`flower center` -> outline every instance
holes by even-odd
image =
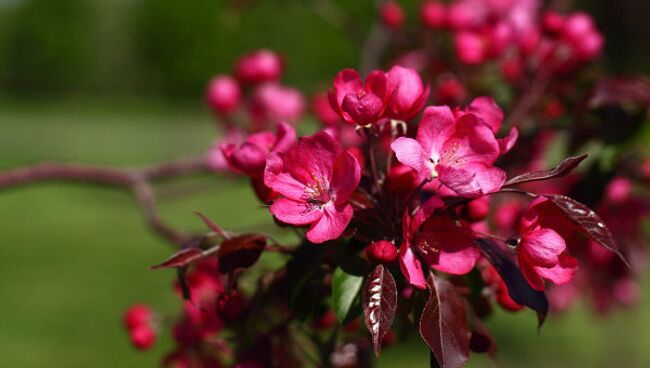
[[[306,185],[304,193],[305,195],[305,201],[312,209],[315,207],[322,209],[323,206],[335,200],[332,189],[330,187],[330,183],[326,178],[322,178],[312,174],[313,181]]]

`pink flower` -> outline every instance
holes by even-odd
[[[206,100],[210,107],[216,112],[222,114],[227,114],[232,112],[238,108],[242,99],[240,86],[234,78],[224,75],[219,75],[212,79],[207,88],[206,93]]]
[[[491,127],[473,113],[464,113],[457,120],[448,106],[437,106],[426,108],[418,129],[416,139],[401,137],[394,141],[391,146],[399,161],[413,168],[418,172],[420,180],[437,178],[439,182],[459,195],[466,197],[475,197],[497,191],[505,181],[505,173],[500,169],[492,166],[501,152]]]
[[[320,132],[308,137],[301,138],[295,146],[286,153],[272,153],[267,160],[264,181],[266,185],[285,197],[275,201],[271,207],[271,213],[280,221],[294,225],[311,225],[306,237],[313,243],[320,243],[340,237],[352,218],[354,208],[347,202],[359,184],[361,174],[359,164],[351,154],[343,150],[340,145],[328,133]]]
[[[282,62],[279,56],[273,51],[265,49],[261,49],[252,52],[241,57],[237,62],[235,68],[235,73],[238,79],[243,83],[252,84],[264,82],[274,81],[279,79],[282,73]]]
[[[416,116],[422,109],[429,95],[430,87],[424,88],[421,78],[415,70],[396,65],[391,68],[386,74],[388,94],[390,100],[386,108],[386,116],[392,118],[406,121]]]
[[[331,106],[341,117],[345,121],[352,124],[365,125],[371,124],[378,120],[383,114],[388,96],[386,75],[382,72],[377,70],[370,73],[367,77],[364,85],[358,72],[352,69],[344,69],[337,74],[334,80],[333,87],[329,92],[329,98]]]
[[[251,104],[251,112],[258,125],[264,126],[266,123],[271,124],[276,124],[282,121],[293,122],[300,118],[304,110],[305,102],[301,93],[296,89],[279,85],[279,84],[270,83],[262,85],[255,90]]]
[[[544,278],[558,285],[569,283],[573,279],[578,268],[578,261],[566,252],[567,248],[565,241],[555,230],[541,226],[539,220],[542,213],[538,212],[538,206],[543,206],[548,199],[541,197],[531,203],[520,224],[521,239],[517,251],[519,266],[528,283],[535,289],[544,291]]]
[[[379,10],[382,22],[387,27],[394,30],[400,28],[404,22],[406,17],[404,12],[401,6],[397,3],[393,1],[389,1],[382,4]]]
[[[465,274],[471,271],[480,257],[480,251],[474,246],[474,235],[472,229],[465,223],[457,222],[447,215],[434,215],[434,211],[444,206],[444,202],[439,197],[432,197],[424,203],[411,219],[407,211],[402,218],[403,241],[400,248],[400,266],[404,275],[412,285],[421,289],[426,288],[425,278],[422,268],[421,259],[431,268],[451,274],[460,275]],[[417,253],[420,257],[416,257]]]
[[[497,134],[501,128],[503,122],[504,116],[503,112],[491,97],[482,96],[473,100],[465,110],[458,110],[454,111],[455,115],[457,119],[466,113],[474,114],[490,127],[494,134]],[[499,144],[500,154],[504,154],[511,150],[518,138],[518,130],[513,127],[509,132],[507,136],[496,140]]]
[[[231,167],[251,177],[259,177],[263,175],[267,157],[270,152],[286,152],[293,146],[296,140],[296,133],[293,127],[286,123],[278,124],[276,133],[266,131],[249,135],[243,143],[239,145],[235,143],[225,143],[221,145],[221,150],[225,159]]]
[[[420,15],[421,21],[424,27],[434,30],[444,28],[447,22],[447,9],[445,5],[439,1],[435,0],[433,1],[427,0],[422,3],[420,10]]]
[[[206,155],[206,160],[207,164],[212,170],[219,171],[229,170],[228,162],[224,156],[221,147],[224,145],[239,145],[245,141],[245,137],[239,130],[231,129],[222,137],[216,140]]]

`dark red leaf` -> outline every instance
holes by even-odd
[[[557,166],[549,170],[544,170],[529,172],[512,178],[505,183],[502,187],[506,187],[527,182],[548,180],[565,176],[575,169],[587,156],[586,154],[574,157],[570,157],[564,160]]]
[[[469,358],[471,333],[468,326],[466,306],[464,300],[455,290],[453,285],[445,279],[431,275],[428,281],[431,289],[430,296],[421,315],[419,329],[422,337],[433,353],[438,363],[441,368],[451,368],[462,367]]]
[[[618,105],[622,103],[628,102],[641,104],[646,106],[650,105],[650,80],[646,78],[636,78],[632,77],[620,78],[611,78],[602,80],[597,84],[589,101],[589,106],[595,108],[606,105]]]
[[[219,271],[222,273],[228,273],[240,268],[246,268],[251,266],[256,263],[266,246],[266,237],[258,234],[243,234],[224,240],[221,244],[217,252],[217,256],[219,261]]]
[[[628,264],[621,252],[611,233],[602,219],[591,209],[587,206],[571,198],[561,195],[543,195],[552,201],[572,222],[578,226],[578,231],[602,245],[602,246],[618,255],[622,261]]]
[[[379,357],[382,342],[385,336],[389,331],[395,316],[397,304],[397,294],[395,281],[391,273],[382,265],[378,265],[367,277],[362,294],[362,304],[367,328],[371,335],[375,354]]]
[[[201,213],[197,212],[194,213],[203,221],[206,226],[219,235],[225,238],[227,238],[227,236],[223,230],[211,220],[206,216]]]
[[[151,267],[152,269],[169,268],[175,268],[184,267],[204,257],[205,256],[203,250],[193,247],[195,248],[188,248],[182,249],[174,254],[169,258],[165,261],[157,265]]]
[[[513,260],[514,256],[493,241],[488,239],[478,238],[476,243],[484,255],[495,268],[507,286],[510,297],[517,303],[528,307],[536,311],[538,315],[538,325],[541,327],[548,313],[549,305],[545,293],[534,289],[530,286]]]

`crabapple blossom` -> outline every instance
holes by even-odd
[[[381,117],[384,112],[389,96],[386,75],[381,71],[377,70],[369,73],[364,85],[359,74],[355,69],[344,69],[337,74],[334,80],[332,89],[329,92],[329,100],[332,107],[341,117],[345,121],[352,124],[363,125],[372,124]]]
[[[420,180],[429,180],[438,178],[439,182],[461,196],[468,197],[476,197],[497,191],[505,181],[505,173],[500,169],[492,166],[501,153],[500,147],[490,125],[473,113],[464,113],[457,119],[449,107],[445,106],[433,106],[426,108],[417,132],[416,139],[401,137],[394,141],[391,146],[399,161],[413,168],[418,172]]]
[[[386,108],[386,116],[390,118],[406,121],[417,115],[422,109],[429,95],[430,87],[424,88],[421,78],[415,70],[397,65],[391,68],[386,74],[388,94],[390,99]]]
[[[432,29],[440,29],[444,28],[447,22],[447,9],[445,5],[441,2],[437,0],[426,0],[422,2],[420,9],[420,17],[422,25],[427,28]]]
[[[381,5],[379,10],[383,24],[387,27],[391,29],[396,29],[400,28],[403,24],[406,18],[405,14],[401,6],[397,2],[393,1],[387,1]]]
[[[267,160],[264,181],[267,186],[284,196],[274,202],[270,209],[272,214],[280,221],[294,225],[311,225],[306,237],[312,242],[320,243],[340,237],[352,218],[353,209],[348,200],[360,182],[360,166],[354,156],[347,152],[327,133],[319,132],[312,136],[299,139],[297,145],[285,153],[271,153]]]
[[[274,125],[282,121],[290,122],[294,122],[300,118],[305,108],[304,96],[296,89],[273,83],[268,83],[260,86],[255,90],[251,101],[250,110],[252,116],[256,123],[256,128],[264,128],[269,125]]]

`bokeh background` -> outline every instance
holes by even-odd
[[[285,83],[309,93],[326,87],[337,70],[357,65],[359,40],[331,25],[313,11],[320,0],[0,0],[0,170],[44,160],[54,160],[121,165],[145,164],[205,152],[218,133],[201,96],[207,80],[216,73],[228,73],[236,56],[252,48],[267,47],[281,52],[287,63]],[[13,367],[155,367],[172,342],[166,333],[154,350],[141,354],[132,349],[120,324],[123,309],[134,302],[144,302],[171,316],[180,303],[171,291],[173,273],[147,269],[169,255],[169,246],[147,230],[129,193],[101,187],[60,183],[46,183],[0,192],[0,366]],[[565,314],[552,316],[539,334],[533,313],[498,313],[489,321],[501,348],[499,365],[509,367],[649,367],[650,359],[650,299],[644,294],[638,307],[598,318],[585,305]],[[210,177],[189,178],[196,192],[188,198],[174,195],[178,182],[167,183],[157,188],[164,217],[176,226],[198,230],[202,227],[191,212],[201,211],[225,227],[235,230],[270,225],[270,215],[258,206],[246,183]],[[592,13],[606,38],[606,54],[601,63],[613,73],[650,74],[650,0],[584,0],[576,6]],[[415,340],[384,352],[379,367],[426,367],[429,358],[424,345]],[[370,28],[374,17],[371,0],[337,1],[363,31]],[[418,0],[401,1],[413,23]],[[476,356],[469,366],[495,366],[487,360]],[[650,290],[650,277],[645,277],[643,290]]]

